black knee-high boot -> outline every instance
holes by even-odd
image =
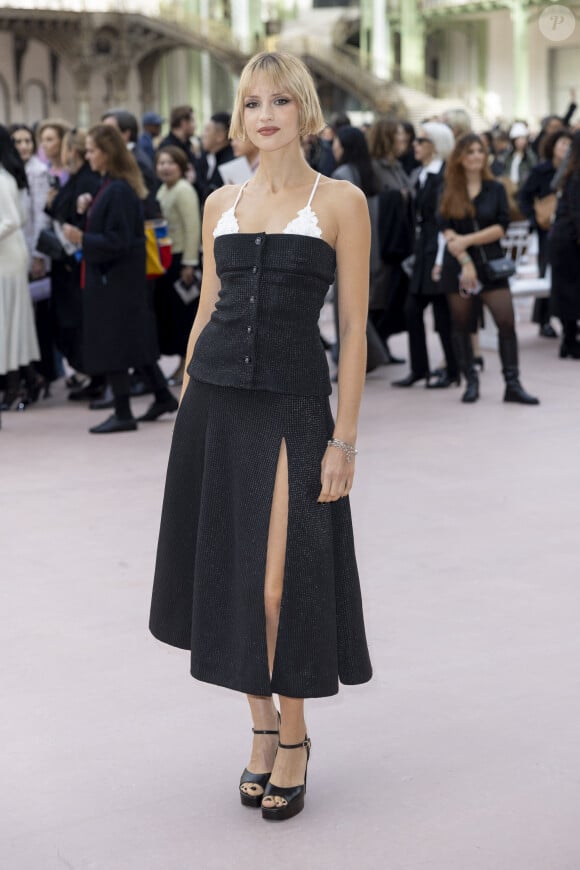
[[[467,385],[462,397],[461,401],[465,403],[472,403],[478,400],[479,396],[479,380],[474,361],[473,350],[471,341],[471,337],[469,333],[454,333],[453,338],[453,343],[459,368],[466,380]]]
[[[522,386],[519,380],[518,349],[516,334],[506,337],[499,337],[499,351],[502,364],[502,372],[505,380],[506,386],[504,397],[504,401],[530,405],[535,405],[539,404],[539,399],[528,394]]]
[[[563,328],[562,341],[559,354],[560,358],[565,358],[569,356],[576,359],[580,359],[580,343],[577,338],[577,324],[575,320],[562,321]]]

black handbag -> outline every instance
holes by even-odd
[[[505,256],[498,258],[488,259],[483,245],[478,246],[480,251],[483,265],[483,269],[487,280],[491,282],[496,282],[502,279],[506,281],[516,273],[516,266],[514,261],[511,257]],[[473,221],[476,232],[481,231],[476,220]]]
[[[36,244],[36,250],[52,259],[59,261],[65,259],[66,253],[64,248],[56,234],[50,230],[42,229],[39,234]]]

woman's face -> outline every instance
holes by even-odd
[[[558,162],[562,162],[566,157],[568,153],[571,143],[571,139],[565,136],[561,136],[558,140],[555,145],[553,151],[553,159]]]
[[[34,145],[32,135],[26,130],[20,129],[13,134],[12,139],[17,150],[23,162],[26,163],[34,153]]]
[[[344,149],[337,135],[333,138],[332,148],[332,152],[335,160],[338,164],[342,158],[344,154]]]
[[[419,130],[419,134],[414,141],[413,146],[415,159],[419,161],[423,165],[428,165],[432,160],[435,154],[435,150],[432,142],[423,130]]]
[[[56,161],[60,160],[60,156],[62,141],[57,129],[52,127],[47,127],[42,130],[40,138],[40,144],[48,160],[52,161]]]
[[[102,150],[97,147],[92,138],[88,135],[86,143],[86,158],[92,170],[100,174],[105,174],[107,167],[107,155]]]
[[[522,137],[518,137],[514,139],[514,148],[515,152],[519,153],[523,153],[526,149],[528,145],[528,138],[523,136]]]
[[[244,109],[243,114],[245,130],[250,141],[261,151],[275,151],[299,140],[300,124],[300,115],[298,102],[288,90],[279,91],[265,74],[259,73],[251,83],[250,92],[244,99]]]
[[[157,175],[160,180],[168,186],[172,186],[182,177],[182,173],[180,167],[173,159],[170,154],[162,152],[157,160],[156,169]]]
[[[480,142],[471,143],[462,156],[460,162],[466,172],[482,172],[486,162],[486,153]]]

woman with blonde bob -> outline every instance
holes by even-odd
[[[302,62],[288,54],[262,53],[251,59],[242,73],[229,136],[251,141],[259,150],[259,170],[244,186],[224,186],[207,198],[203,223],[204,272],[200,303],[188,346],[188,365],[171,448],[159,540],[150,627],[157,639],[190,651],[193,677],[247,694],[254,735],[250,759],[238,785],[242,805],[260,808],[266,820],[286,820],[303,810],[310,743],[304,718],[304,699],[334,695],[339,683],[360,684],[371,679],[348,498],[354,475],[358,416],[365,371],[370,233],[366,197],[353,184],[321,177],[306,164],[300,138],[325,126],[312,79]],[[319,312],[336,269],[340,272],[340,355],[336,422],[331,415],[328,397],[331,391],[328,366],[318,333]]]

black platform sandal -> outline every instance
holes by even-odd
[[[265,793],[265,789],[269,781],[271,772],[261,773],[253,773],[245,768],[241,776],[239,785],[240,793],[240,797],[242,805],[255,808],[259,808]],[[252,728],[253,735],[279,735],[279,730],[257,730]],[[242,785],[246,784],[250,786],[248,792],[242,791]],[[278,719],[280,722],[280,715],[278,712]]]
[[[279,821],[288,819],[293,817],[302,811],[304,807],[304,800],[306,791],[307,769],[310,755],[311,743],[310,739],[306,736],[303,742],[291,745],[279,743],[279,748],[288,749],[307,748],[307,758],[303,785],[287,787],[280,787],[268,782],[263,795],[263,800],[267,797],[280,797],[284,802],[281,806],[266,807],[262,806],[262,817],[267,820]]]

